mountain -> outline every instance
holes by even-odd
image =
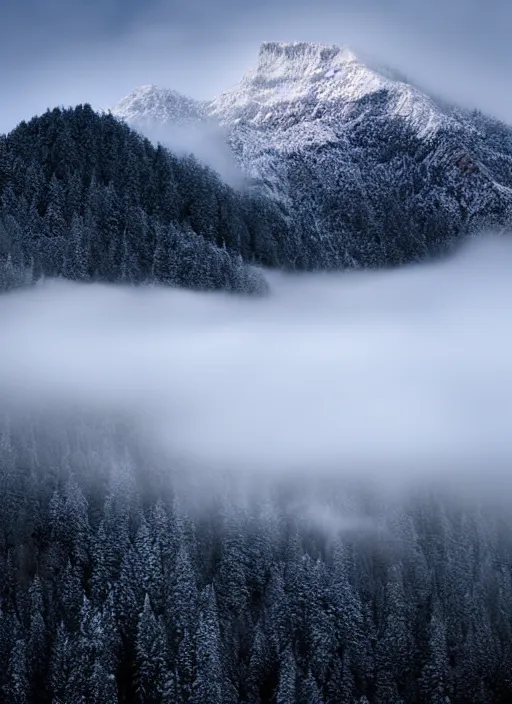
[[[216,122],[228,132],[228,143],[247,177],[282,210],[287,223],[287,249],[292,252],[290,265],[302,268],[353,266],[379,266],[417,260],[447,249],[461,236],[485,228],[506,228],[512,221],[512,129],[492,118],[449,105],[424,92],[394,72],[356,55],[348,48],[307,43],[266,42],[261,46],[256,66],[234,87],[208,103],[178,101],[172,92],[168,110],[163,108],[168,91],[153,86],[149,97],[141,101],[140,89],[112,109],[113,114],[135,123],[165,115],[166,124],[179,123],[191,112],[199,119]],[[183,105],[183,114],[176,108]]]
[[[213,170],[199,164],[193,156],[175,156],[160,146],[156,147],[112,115],[99,115],[86,105],[67,110],[55,109],[20,125],[7,136],[0,136],[0,290],[35,281],[42,276],[59,276],[80,281],[124,282],[133,284],[153,282],[209,290],[223,290],[250,293],[266,290],[264,277],[248,263],[278,264],[280,260],[268,255],[279,251],[278,234],[286,230],[282,215],[260,196],[235,191],[224,183]]]

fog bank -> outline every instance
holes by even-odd
[[[388,272],[291,275],[269,274],[271,294],[260,300],[159,288],[125,288],[49,281],[34,288],[0,296],[0,397],[4,404],[14,401],[24,406],[40,408],[82,404],[104,411],[118,410],[135,418],[171,453],[207,469],[268,472],[346,473],[370,471],[388,479],[429,475],[505,472],[512,462],[510,423],[512,416],[512,240],[487,238],[475,241],[447,261]]]

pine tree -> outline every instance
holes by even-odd
[[[296,704],[297,700],[297,675],[295,659],[290,645],[285,650],[281,657],[279,676],[279,682],[276,695],[276,704]]]
[[[436,602],[433,609],[428,634],[428,656],[419,679],[420,698],[433,704],[445,704],[447,693],[448,663],[447,656],[446,629],[439,603]]]
[[[322,696],[321,691],[311,673],[310,671],[303,682],[301,688],[301,704],[324,704],[324,700]]]
[[[137,683],[137,690],[140,700],[148,704],[160,704],[164,698],[164,694],[167,690],[171,676],[168,665],[167,645],[164,627],[161,620],[156,618],[153,612],[148,594],[146,594],[143,609],[138,621],[136,643]]]
[[[7,609],[5,604],[2,604],[0,610],[0,654],[1,662],[5,664],[0,668],[0,692],[6,692],[10,682],[11,672],[9,668],[5,666],[6,663],[10,663],[11,655],[14,644],[22,637],[21,627],[17,618],[14,612]]]
[[[135,549],[130,545],[123,559],[120,576],[115,588],[116,596],[116,616],[119,629],[123,636],[129,641],[135,637],[137,625],[137,615],[139,614],[144,602],[144,586],[143,569],[140,563],[139,556]]]
[[[117,686],[114,674],[107,671],[100,661],[95,661],[90,675],[89,688],[89,695],[87,701],[93,704],[104,704],[106,701],[109,704],[117,704],[118,700],[118,693]]]
[[[15,642],[10,656],[7,671],[7,682],[3,689],[5,701],[14,704],[29,704],[30,700],[30,686],[28,674],[28,670],[26,648],[26,644],[23,638],[18,638]]]
[[[196,637],[196,658],[195,677],[192,688],[192,694],[189,700],[189,704],[201,704],[206,701],[212,704],[222,704],[226,703],[222,663],[221,644],[219,622],[215,592],[212,585],[208,585],[204,590],[201,596],[201,607]]]
[[[180,527],[180,547],[176,559],[171,587],[167,595],[166,613],[168,637],[171,651],[174,661],[180,687],[185,697],[189,695],[194,677],[195,647],[195,639],[198,621],[198,593],[191,561],[182,527]]]
[[[30,681],[32,692],[32,699],[35,701],[42,699],[44,691],[48,660],[49,645],[47,635],[47,628],[44,617],[43,595],[41,582],[37,574],[30,587],[29,593],[30,599],[30,620],[26,650],[28,669],[30,676]]]
[[[70,235],[68,240],[63,268],[63,275],[67,278],[78,281],[87,281],[89,276],[89,265],[90,255],[88,242],[90,235],[81,216],[74,212],[72,216]]]
[[[145,591],[149,596],[154,607],[158,613],[162,613],[165,600],[164,579],[161,555],[158,544],[156,543],[155,536],[144,516],[142,516],[135,539],[135,547],[137,551],[139,563],[143,568],[142,576],[143,580],[143,587]]]
[[[69,697],[71,691],[73,679],[73,672],[76,665],[71,639],[62,621],[58,627],[52,648],[51,661],[48,676],[49,691],[51,696],[51,701],[57,704],[67,704],[68,701],[72,701]]]

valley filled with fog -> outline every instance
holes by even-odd
[[[26,290],[14,291],[0,299],[0,318],[4,332],[0,371],[1,400],[34,407],[84,404],[98,412],[122,412],[153,434],[156,444],[211,472],[226,471],[272,474],[312,471],[316,474],[366,474],[387,481],[480,471],[485,475],[509,466],[512,458],[508,421],[512,413],[512,321],[510,314],[512,247],[506,238],[481,237],[464,246],[447,260],[389,271],[291,275],[266,272],[270,292],[257,298],[150,287],[127,288],[49,280]]]

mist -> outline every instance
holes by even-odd
[[[130,125],[156,145],[160,144],[179,156],[186,156],[192,154],[203,164],[216,171],[225,183],[234,188],[240,188],[247,181],[228,144],[226,132],[218,125],[201,123],[176,125],[157,124],[155,121],[147,120]]]
[[[510,314],[512,243],[508,238],[479,238],[443,263],[413,266],[398,271],[300,275],[268,274],[271,293],[259,299],[146,287],[133,289],[52,281],[0,297],[1,350],[0,355],[0,396],[3,405],[42,410],[82,406],[98,413],[119,412],[136,421],[161,449],[206,472],[225,471],[272,476],[369,474],[389,481],[448,476],[456,478],[500,475],[504,483],[512,458],[509,421],[512,416],[512,318]]]

